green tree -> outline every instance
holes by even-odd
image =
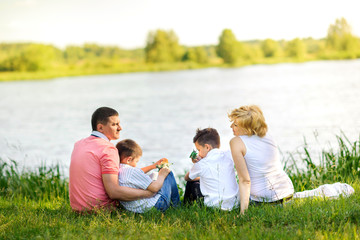
[[[190,61],[202,64],[204,64],[208,63],[208,56],[207,52],[204,47],[195,47],[193,48],[189,48],[184,56],[184,60],[186,61]]]
[[[147,42],[145,49],[146,59],[147,62],[175,62],[181,60],[183,54],[183,50],[179,43],[178,37],[176,35],[171,29],[171,31],[157,30],[158,31],[148,33]]]
[[[257,42],[246,42],[244,43],[243,44],[243,56],[244,60],[252,62],[256,62],[263,58],[264,56],[261,48],[259,43]]]
[[[280,50],[280,48],[279,43],[272,39],[265,39],[261,44],[261,48],[263,52],[263,53],[266,58],[275,57],[279,56]]]
[[[93,58],[97,58],[102,56],[104,51],[104,47],[98,45],[93,43],[85,43],[83,47],[85,54],[86,58],[90,58],[89,59]]]
[[[85,53],[84,48],[77,46],[67,46],[64,51],[64,58],[69,62],[75,62],[85,58]]]
[[[217,54],[223,59],[225,63],[234,64],[237,60],[239,56],[240,45],[232,31],[229,29],[224,29],[221,34],[219,38],[219,43],[217,47]]]
[[[45,70],[51,67],[52,63],[60,58],[61,54],[60,50],[50,45],[36,44],[22,44],[17,47],[16,51],[13,51],[12,54],[7,57],[0,65],[0,71],[32,71]]]
[[[351,52],[355,52],[359,46],[358,45],[358,39],[352,34],[352,30],[350,25],[347,22],[345,18],[340,18],[342,19],[336,19],[335,24],[331,24],[328,29],[327,40],[327,46],[335,50],[340,51]]]
[[[294,58],[299,59],[299,60],[304,58],[306,53],[306,47],[304,43],[301,39],[297,38],[295,38],[287,43],[286,45],[286,49],[285,49],[287,56]]]
[[[325,41],[323,40],[316,40],[310,37],[308,38],[303,39],[303,41],[306,47],[306,52],[310,54],[318,54],[324,50],[325,46]]]
[[[106,46],[108,47],[104,47],[104,49],[102,57],[107,57],[105,58],[113,59],[113,60],[122,58],[123,52],[124,51],[119,48],[115,46]]]

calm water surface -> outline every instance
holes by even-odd
[[[63,78],[47,81],[35,81],[0,83],[0,157],[7,160],[12,159],[18,161],[24,167],[37,166],[43,163],[49,165],[58,163],[63,167],[64,175],[67,175],[72,149],[74,142],[89,135],[91,131],[90,121],[91,115],[96,108],[102,106],[109,106],[119,110],[122,128],[121,139],[131,138],[137,141],[143,148],[143,158],[138,165],[142,167],[164,157],[169,159],[176,174],[181,175],[192,165],[188,157],[193,148],[192,141],[196,128],[212,127],[217,128],[221,136],[222,148],[229,149],[228,143],[232,136],[227,114],[231,109],[248,104],[257,104],[262,108],[271,133],[277,140],[279,147],[285,156],[287,152],[295,152],[303,146],[305,137],[312,150],[336,147],[336,137],[342,130],[351,141],[358,139],[360,131],[360,111],[358,106],[360,101],[360,60],[349,61],[325,61],[294,64],[259,65],[233,69],[210,69],[152,73],[139,73]]]

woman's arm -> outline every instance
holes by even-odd
[[[246,153],[246,149],[245,145],[242,140],[238,137],[235,137],[230,140],[230,147],[234,163],[238,176],[239,180],[239,184],[240,200],[241,208],[240,213],[243,214],[248,207],[249,203],[250,193],[250,189],[251,183],[250,178],[244,156]]]

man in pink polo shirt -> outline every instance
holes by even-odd
[[[118,151],[110,141],[118,139],[120,135],[121,128],[118,114],[116,110],[106,107],[100,107],[93,113],[91,122],[93,131],[90,136],[75,143],[71,159],[69,174],[69,194],[71,207],[77,211],[86,211],[98,208],[113,208],[116,204],[115,200],[130,201],[150,197],[154,194],[149,191],[125,187],[118,184],[119,161]]]

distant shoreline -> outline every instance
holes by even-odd
[[[89,76],[90,75],[117,74],[126,73],[149,72],[177,71],[184,70],[201,69],[217,67],[218,68],[238,68],[246,66],[262,64],[270,64],[293,63],[301,63],[315,61],[326,61],[328,60],[316,59],[298,61],[293,59],[280,60],[270,59],[267,61],[261,61],[250,63],[242,63],[230,65],[228,64],[199,64],[191,62],[171,63],[162,63],[146,64],[142,63],[136,64],[128,64],[121,67],[115,68],[102,68],[76,69],[37,71],[32,72],[22,71],[4,72],[0,72],[0,82],[20,81],[35,80],[50,80],[61,77]],[[336,59],[339,60],[348,60],[346,59]]]

